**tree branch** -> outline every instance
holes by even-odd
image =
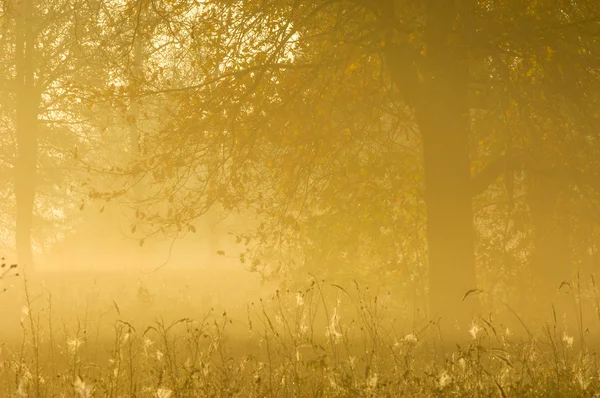
[[[142,92],[139,96],[143,97],[150,96],[159,94],[181,92],[196,90],[216,83],[228,78],[239,78],[255,71],[278,70],[291,69],[308,69],[317,67],[320,64],[304,64],[282,63],[272,63],[270,64],[264,64],[252,66],[245,69],[222,74],[218,76],[195,85],[157,90],[150,90]]]
[[[471,193],[473,198],[483,192],[501,175],[507,171],[513,171],[523,167],[523,160],[521,156],[513,156],[503,155],[489,164],[481,171],[471,178]]]

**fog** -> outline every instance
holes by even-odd
[[[600,343],[600,134],[600,3],[596,0],[499,1],[397,0],[364,1],[74,0],[18,0],[0,3],[0,251],[0,397],[210,397],[541,396],[595,396],[600,390],[600,375],[594,354]]]
[[[40,308],[51,304],[53,313],[66,323],[78,322],[97,311],[101,313],[114,310],[126,319],[134,319],[142,328],[161,318],[170,322],[191,315],[202,316],[211,311],[220,314],[226,311],[238,320],[247,317],[247,305],[273,293],[280,284],[279,280],[266,280],[239,261],[240,248],[235,243],[230,231],[237,223],[229,218],[213,217],[212,221],[206,217],[199,221],[197,232],[183,237],[149,239],[143,247],[130,234],[124,232],[122,225],[126,217],[117,210],[112,209],[105,212],[91,223],[79,226],[56,241],[48,251],[40,254],[34,266],[18,266],[18,274],[4,280],[7,290],[3,295],[2,318],[18,332],[19,320],[26,302],[24,288]],[[10,328],[4,328],[3,333],[9,332]]]

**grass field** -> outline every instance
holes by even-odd
[[[56,274],[40,280],[6,279],[15,286],[0,297],[0,397],[408,397],[431,396],[484,397],[563,397],[600,396],[600,377],[589,331],[565,330],[558,321],[549,322],[538,329],[528,329],[517,321],[509,327],[482,319],[476,320],[470,329],[461,331],[463,338],[459,346],[445,340],[433,321],[421,320],[408,322],[390,298],[376,295],[359,286],[340,287],[321,281],[308,282],[300,291],[278,291],[265,289],[260,299],[260,283],[251,288],[225,275],[211,275],[218,279],[230,279],[231,286],[217,294],[209,288],[216,283],[207,280],[203,286],[193,278],[182,284],[175,274],[165,274],[155,279],[97,277]]]

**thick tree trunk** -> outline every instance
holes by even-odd
[[[426,4],[427,21],[425,71],[421,100],[416,109],[418,122],[423,142],[427,213],[427,237],[429,257],[429,290],[431,315],[440,317],[447,328],[457,323],[463,328],[469,325],[478,308],[478,301],[475,296],[461,302],[466,292],[477,287],[474,256],[474,233],[470,183],[469,130],[470,126],[468,100],[468,62],[467,55],[460,43],[460,27],[461,21],[456,1],[446,0],[429,0]]]
[[[552,305],[560,318],[565,312],[572,312],[573,308],[569,308],[571,297],[567,295],[559,294],[558,290],[564,280],[570,282],[572,270],[571,248],[569,246],[567,237],[560,225],[560,216],[558,208],[560,194],[563,187],[558,179],[538,173],[530,174],[528,181],[528,188],[527,201],[535,232],[535,244],[530,261],[533,278],[532,284],[534,289],[534,294],[529,303],[531,307],[529,309],[537,322],[549,321],[553,315]],[[563,285],[563,294],[576,286]]]
[[[15,167],[16,224],[16,245],[18,260],[22,265],[33,266],[32,242],[31,235],[35,194],[36,188],[38,147],[37,138],[37,125],[39,97],[34,82],[34,41],[32,31],[32,0],[25,0],[20,3],[18,8],[16,54],[16,84],[17,90],[16,119],[17,157]]]
[[[426,24],[425,47],[421,53],[402,43],[387,43],[385,56],[393,79],[400,93],[415,111],[423,143],[427,215],[427,236],[429,259],[429,286],[430,316],[441,319],[445,330],[450,331],[458,324],[463,330],[460,335],[464,337],[464,328],[469,326],[472,318],[479,310],[479,299],[474,295],[463,301],[466,292],[477,288],[474,253],[474,236],[469,146],[470,112],[468,100],[468,88],[469,68],[465,40],[468,16],[461,8],[465,3],[458,0],[426,0]],[[390,15],[394,16],[392,0],[381,10],[383,26],[390,26]]]

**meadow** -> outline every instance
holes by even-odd
[[[491,318],[474,320],[471,328],[460,332],[464,338],[457,344],[445,341],[434,320],[417,319],[388,295],[361,285],[343,286],[314,279],[298,290],[277,290],[275,285],[248,293],[248,286],[228,286],[233,297],[215,296],[208,279],[203,286],[187,272],[187,286],[182,275],[171,272],[154,279],[116,278],[110,274],[91,276],[58,274],[41,279],[5,276],[3,285],[14,285],[0,296],[2,322],[0,332],[0,396],[13,397],[409,397],[425,396],[490,397],[563,397],[600,396],[600,377],[590,328],[570,331],[556,318],[534,330],[515,314],[514,322],[509,326],[498,323]],[[222,281],[235,279],[222,273],[211,277]],[[589,319],[590,327],[597,325],[598,319]],[[224,303],[236,303],[226,309]]]

